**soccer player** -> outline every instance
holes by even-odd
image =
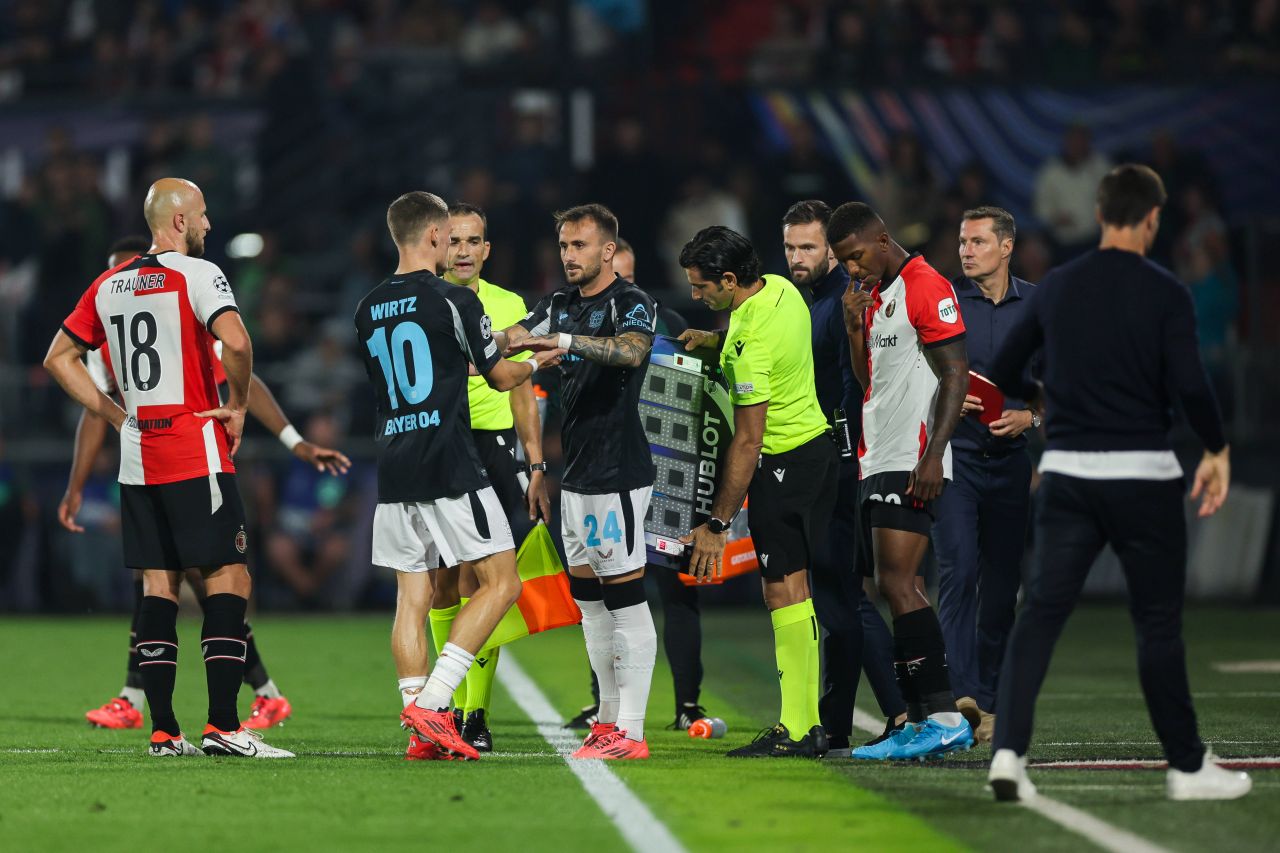
[[[734,430],[708,520],[682,540],[692,544],[689,572],[700,579],[720,574],[728,527],[745,499],[750,498],[749,528],[759,560],[764,599],[771,616],[782,702],[779,723],[761,732],[751,743],[727,753],[732,757],[822,757],[828,751],[828,738],[820,722],[818,707],[819,677],[818,628],[807,573],[830,518],[836,497],[838,454],[815,391],[810,314],[798,290],[781,276],[762,276],[757,252],[743,236],[723,226],[702,229],[683,247],[679,259],[691,285],[693,298],[714,310],[732,310],[720,357],[734,408]]]
[[[935,756],[972,746],[974,732],[957,710],[948,676],[945,645],[936,614],[915,581],[928,546],[934,503],[952,474],[949,444],[968,389],[968,366],[964,340],[965,330],[950,283],[918,255],[909,254],[890,237],[881,218],[866,204],[851,202],[838,207],[827,224],[828,240],[837,261],[844,265],[852,280],[843,300],[852,364],[864,391],[862,436],[858,451],[861,480],[860,506],[863,559],[873,560],[879,589],[892,613],[897,675],[911,723],[882,742],[857,748],[851,755],[866,759],[908,759]]]
[[[467,392],[471,423],[471,436],[482,464],[511,524],[515,543],[521,542],[539,517],[546,519],[550,516],[545,484],[546,465],[542,456],[540,420],[532,383],[523,383],[507,393],[495,390],[480,376],[469,378]],[[449,211],[450,231],[444,280],[475,292],[492,323],[501,328],[517,323],[528,311],[521,296],[484,280],[480,275],[491,250],[484,211],[470,204],[454,204]],[[455,717],[463,713],[462,738],[481,752],[492,751],[492,737],[488,724],[489,703],[499,657],[499,646],[480,650],[455,698]],[[452,624],[464,600],[475,592],[478,581],[468,565],[443,567],[436,574],[429,626],[438,652],[447,641]],[[517,433],[529,465],[527,491],[520,480],[525,474],[524,465],[516,460]]]
[[[134,570],[135,606],[131,625],[125,683],[118,696],[85,714],[87,720],[97,727],[113,729],[141,728],[143,722],[142,709],[145,698],[136,639],[143,589],[141,571]],[[249,412],[282,441],[298,458],[332,474],[345,473],[350,465],[350,460],[338,451],[306,442],[290,423],[268,388],[256,374],[251,375]],[[75,437],[72,466],[66,490],[58,506],[58,518],[63,527],[73,533],[84,532],[75,520],[81,506],[83,487],[106,438],[108,423],[86,408],[81,414]],[[245,727],[262,730],[282,723],[291,716],[292,706],[270,677],[260,655],[251,627],[246,621],[246,656],[244,680],[256,694],[250,715],[243,723]],[[109,344],[86,353],[86,365],[98,388],[110,397],[118,393],[107,355]],[[116,267],[146,251],[151,243],[140,235],[120,239],[112,246],[108,258],[108,268]],[[196,570],[189,570],[184,574],[202,606],[205,598],[201,574]],[[227,380],[218,359],[212,365],[218,386]],[[215,347],[215,357],[220,359],[220,347]]]
[[[1190,495],[1201,497],[1200,518],[1214,514],[1227,498],[1230,475],[1229,450],[1218,405],[1199,353],[1193,304],[1188,288],[1146,257],[1157,235],[1166,194],[1161,178],[1146,165],[1126,164],[1109,171],[1097,189],[1097,217],[1103,229],[1099,247],[1046,274],[1032,310],[1015,326],[994,359],[989,378],[1010,395],[1035,394],[1023,377],[1025,363],[1042,347],[1048,437],[1037,498],[1036,551],[1027,585],[1026,603],[1011,634],[1001,673],[989,784],[998,800],[1027,799],[1036,792],[1026,772],[1034,706],[1057,640],[1099,552],[1110,543],[1124,568],[1137,641],[1139,679],[1151,720],[1167,758],[1166,795],[1173,800],[1222,800],[1242,797],[1252,788],[1249,775],[1219,768],[1199,735],[1188,681],[1182,625],[1187,549],[1182,470],[1168,439],[1175,400],[1205,447]]]
[[[467,391],[469,364],[497,390],[506,391],[528,381],[541,364],[553,364],[564,351],[551,349],[522,364],[501,358],[479,298],[468,288],[452,285],[438,277],[446,261],[450,231],[448,208],[438,196],[417,190],[400,196],[388,207],[387,224],[399,254],[397,270],[360,301],[354,319],[360,348],[378,401],[378,501],[373,524],[373,564],[396,570],[398,597],[391,642],[403,705],[402,722],[413,731],[406,759],[480,758],[477,750],[461,738],[449,707],[476,656],[520,593],[513,537],[503,506],[485,474],[472,436]],[[432,597],[432,569],[468,562],[477,579],[477,589],[457,615],[429,676],[425,626]]]
[[[185,739],[172,708],[178,649],[176,622],[180,583],[185,569],[200,569],[206,588],[202,642],[210,707],[200,746],[206,754],[264,758],[293,757],[293,753],[267,745],[256,732],[239,724],[235,698],[243,676],[246,654],[245,613],[252,584],[245,560],[247,545],[244,516],[231,459],[239,446],[247,407],[253,350],[228,281],[216,265],[200,259],[209,225],[202,193],[192,182],[166,177],[151,185],[143,205],[153,242],[147,253],[108,270],[92,283],[54,337],[44,366],[73,398],[120,431],[122,525],[126,566],[143,571],[144,594],[136,634],[145,695],[152,717],[151,756],[199,755],[201,751]],[[97,388],[82,359],[84,352],[100,347],[111,339],[111,365],[125,403],[123,409]],[[219,339],[230,394],[225,404],[217,397],[209,335]]]
[[[585,204],[556,214],[556,229],[567,285],[542,299],[526,317],[499,337],[509,347],[539,350],[560,347],[569,350],[563,361],[564,420],[561,437],[567,466],[562,483],[561,513],[562,537],[569,567],[571,593],[582,612],[585,644],[600,691],[599,713],[576,758],[641,759],[649,756],[643,725],[658,642],[644,589],[645,545],[642,525],[649,508],[655,469],[638,409],[655,328],[657,305],[643,290],[617,276],[613,266],[618,230],[617,218],[601,204]]]

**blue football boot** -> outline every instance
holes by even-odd
[[[872,760],[891,760],[894,752],[906,746],[917,735],[917,725],[908,721],[902,728],[891,733],[889,737],[876,743],[858,747],[852,750],[851,757],[855,759]]]
[[[915,736],[907,743],[890,754],[890,760],[916,760],[923,761],[929,758],[940,757],[950,752],[970,749],[975,741],[970,723],[962,719],[958,726],[947,726],[930,717],[918,729]]]

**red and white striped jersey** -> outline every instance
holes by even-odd
[[[105,343],[98,349],[87,352],[85,358],[86,367],[98,388],[106,395],[113,396],[117,394],[118,388],[110,360],[110,343]],[[211,339],[212,366],[215,384],[220,387],[226,380],[226,373],[221,361],[222,343],[216,339]]]
[[[911,256],[896,276],[878,283],[872,291],[874,301],[867,313],[865,331],[870,382],[864,394],[862,434],[858,454],[863,479],[880,472],[912,472],[923,454],[933,427],[933,413],[939,383],[924,354],[924,349],[943,345],[964,337],[965,329],[951,284],[918,255]],[[951,446],[944,451],[944,476],[952,477]]]
[[[101,365],[123,400],[130,419],[121,431],[120,483],[132,485],[155,485],[235,471],[224,426],[214,419],[195,417],[195,413],[220,407],[215,366],[220,367],[209,326],[224,311],[238,310],[228,281],[216,264],[172,252],[138,256],[102,274],[86,291],[61,328],[70,336],[91,350],[106,347]]]

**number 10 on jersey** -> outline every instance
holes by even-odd
[[[400,397],[408,407],[416,405],[428,398],[433,386],[433,367],[431,351],[425,331],[417,323],[405,322],[396,325],[390,334],[390,345],[385,327],[378,328],[366,342],[370,354],[378,359],[387,384],[387,390],[391,408],[396,411],[400,406]]]

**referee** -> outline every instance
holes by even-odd
[[[679,260],[691,284],[693,298],[712,309],[733,311],[720,354],[734,408],[734,431],[708,522],[695,528],[683,541],[693,544],[689,571],[700,580],[720,573],[727,528],[747,496],[750,500],[749,526],[760,564],[765,603],[771,614],[782,701],[780,720],[751,743],[728,752],[731,757],[822,757],[828,750],[828,738],[818,718],[818,627],[807,577],[819,536],[825,534],[836,498],[838,455],[816,395],[810,344],[811,322],[803,297],[784,277],[762,276],[759,255],[743,236],[720,225],[701,230],[682,249]]]
[[[1193,478],[1192,498],[1201,496],[1200,517],[1213,515],[1226,499],[1231,470],[1220,413],[1200,357],[1190,292],[1169,273],[1145,258],[1156,237],[1166,193],[1160,177],[1145,165],[1125,164],[1104,176],[1097,192],[1097,215],[1102,227],[1100,247],[1050,272],[1041,284],[1034,308],[1012,331],[992,363],[989,377],[1011,396],[1028,396],[1022,371],[1035,350],[1042,347],[1047,434],[1036,520],[1036,554],[1027,587],[1026,603],[1010,638],[1000,679],[990,784],[998,800],[1026,799],[1036,792],[1025,771],[1035,702],[1057,640],[1097,555],[1110,543],[1123,564],[1137,638],[1139,678],[1150,716],[1168,760],[1167,794],[1173,800],[1236,799],[1251,790],[1248,775],[1218,768],[1199,736],[1189,687],[1181,628],[1187,552],[1182,470],[1168,440],[1173,403],[1179,403],[1206,450]]]

